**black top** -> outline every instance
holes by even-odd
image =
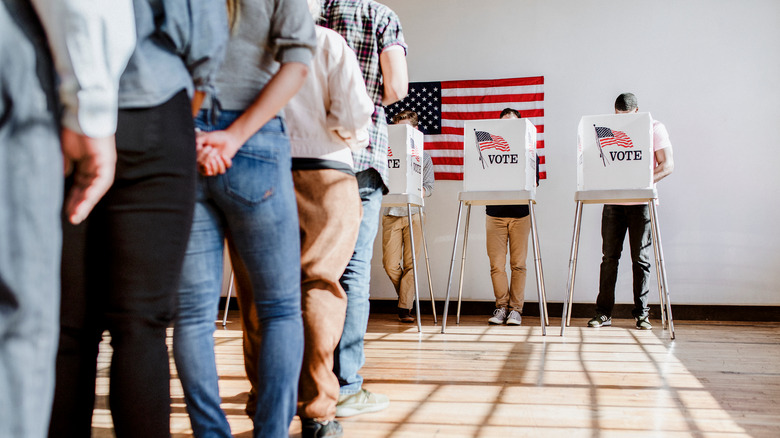
[[[490,205],[486,207],[486,214],[491,217],[514,218],[522,218],[527,216],[530,214],[528,205]],[[539,184],[539,168],[540,160],[537,154],[536,161],[536,183]]]

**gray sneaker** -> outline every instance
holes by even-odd
[[[354,394],[344,395],[340,395],[336,407],[336,417],[348,417],[361,414],[379,411],[388,407],[390,402],[386,395],[374,393],[362,389]]]
[[[646,316],[638,317],[636,319],[636,328],[640,330],[648,330],[652,329],[652,325],[649,321],[649,315],[644,315]]]
[[[521,315],[518,311],[514,310],[511,310],[506,320],[506,324],[509,325],[513,325],[517,326],[521,325],[522,319]]]
[[[507,317],[507,309],[503,307],[501,308],[494,309],[493,316],[487,321],[491,324],[505,324]]]

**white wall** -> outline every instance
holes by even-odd
[[[661,203],[659,210],[673,303],[780,305],[780,207],[777,192],[780,187],[780,144],[777,119],[780,114],[780,2],[775,0],[601,1],[561,0],[384,0],[401,18],[409,48],[408,61],[411,81],[505,78],[543,75],[545,79],[545,140],[548,179],[539,187],[537,210],[548,301],[562,301],[565,291],[574,214],[576,128],[580,116],[613,112],[614,97],[629,90],[638,96],[640,108],[666,124],[674,147],[675,173],[659,184]],[[444,297],[451,254],[460,182],[439,181],[428,203],[427,232],[436,297]],[[600,258],[600,205],[584,207],[575,302],[595,302]],[[465,300],[493,300],[484,237],[484,207],[473,207],[464,292]],[[396,296],[381,266],[381,240],[376,242],[372,272],[372,298],[392,298]],[[631,303],[630,259],[625,250],[618,281],[618,302]],[[529,256],[527,299],[536,300],[532,260]],[[657,294],[651,289],[652,302],[657,302]],[[651,288],[657,287],[653,271]],[[427,286],[420,291],[427,297]]]

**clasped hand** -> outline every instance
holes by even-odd
[[[225,173],[232,165],[232,159],[235,155],[242,144],[233,134],[226,130],[221,131],[204,132],[198,131],[196,134],[196,142],[197,160],[199,172],[205,176],[214,176]]]

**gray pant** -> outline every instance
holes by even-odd
[[[0,389],[0,437],[45,437],[47,432],[53,391],[59,320],[59,275],[61,246],[60,215],[62,200],[62,164],[54,99],[52,66],[43,32],[28,1],[20,0],[0,0],[0,134]]]

